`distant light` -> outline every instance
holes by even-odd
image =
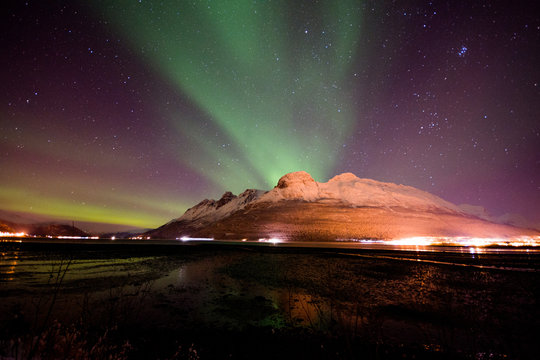
[[[0,237],[26,237],[27,235],[26,233],[22,232],[15,233],[7,232],[0,232]]]
[[[112,235],[111,240],[115,240],[116,238],[117,237],[113,236]]]
[[[95,236],[96,237],[82,236],[70,236],[65,235],[61,236],[56,236],[56,238],[61,239],[99,239],[99,237]],[[53,237],[49,235],[47,237],[51,238]]]
[[[384,243],[391,245],[400,245],[405,246],[416,245],[423,246],[430,245],[434,245],[434,239],[436,239],[437,238],[427,237],[409,237],[411,238],[406,238],[398,239],[387,241]]]
[[[283,242],[283,240],[275,237],[271,238],[259,238],[258,242],[266,242],[270,243],[275,244]]]
[[[358,240],[352,240],[355,241],[362,243],[373,244],[380,243],[384,242],[382,240],[370,239],[362,239]]]
[[[192,237],[184,236],[179,239],[184,242],[191,241],[213,241],[214,239],[215,238],[210,238],[196,237]]]
[[[440,237],[421,236],[417,237],[413,237],[383,241],[384,244],[402,246],[422,246],[437,245],[460,246],[475,248],[490,246],[512,246],[516,247],[525,246],[540,246],[540,236],[519,236],[508,238],[501,238],[459,237]]]

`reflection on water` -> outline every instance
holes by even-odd
[[[16,273],[15,272],[19,257],[19,253],[16,251],[14,252],[1,252],[0,263],[0,281],[10,281],[14,280],[12,275]]]

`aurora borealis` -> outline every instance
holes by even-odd
[[[286,172],[306,170],[319,182],[343,172],[352,172],[361,177],[411,185],[457,204],[465,203],[484,206],[491,214],[515,213],[540,222],[540,18],[534,4],[505,1],[486,2],[410,1],[122,1],[7,1],[2,22],[2,85],[0,107],[0,209],[70,220],[154,228],[177,216],[203,198],[220,196],[226,189],[238,193],[247,188],[271,189]]]

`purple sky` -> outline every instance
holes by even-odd
[[[0,104],[0,209],[58,218],[141,227],[156,227],[181,214],[203,198],[217,198],[227,189],[237,193],[246,188],[270,189],[288,171],[306,170],[318,181],[326,181],[338,173],[351,172],[360,177],[409,185],[432,193],[454,203],[482,204],[491,214],[518,213],[540,224],[540,13],[533,2],[501,1],[336,1],[275,3],[255,2],[233,7],[211,2],[96,1],[91,3],[80,1],[6,1],[2,15],[2,54]]]

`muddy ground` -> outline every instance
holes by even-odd
[[[537,256],[481,256],[403,253],[238,246],[188,246],[45,244],[1,243],[0,248],[0,358],[90,358],[271,359],[278,358],[335,359],[343,358],[388,359],[401,358],[536,359],[539,322],[538,300],[540,292]],[[505,270],[399,260],[403,257],[481,265],[504,264],[507,268],[514,264],[519,269]]]

